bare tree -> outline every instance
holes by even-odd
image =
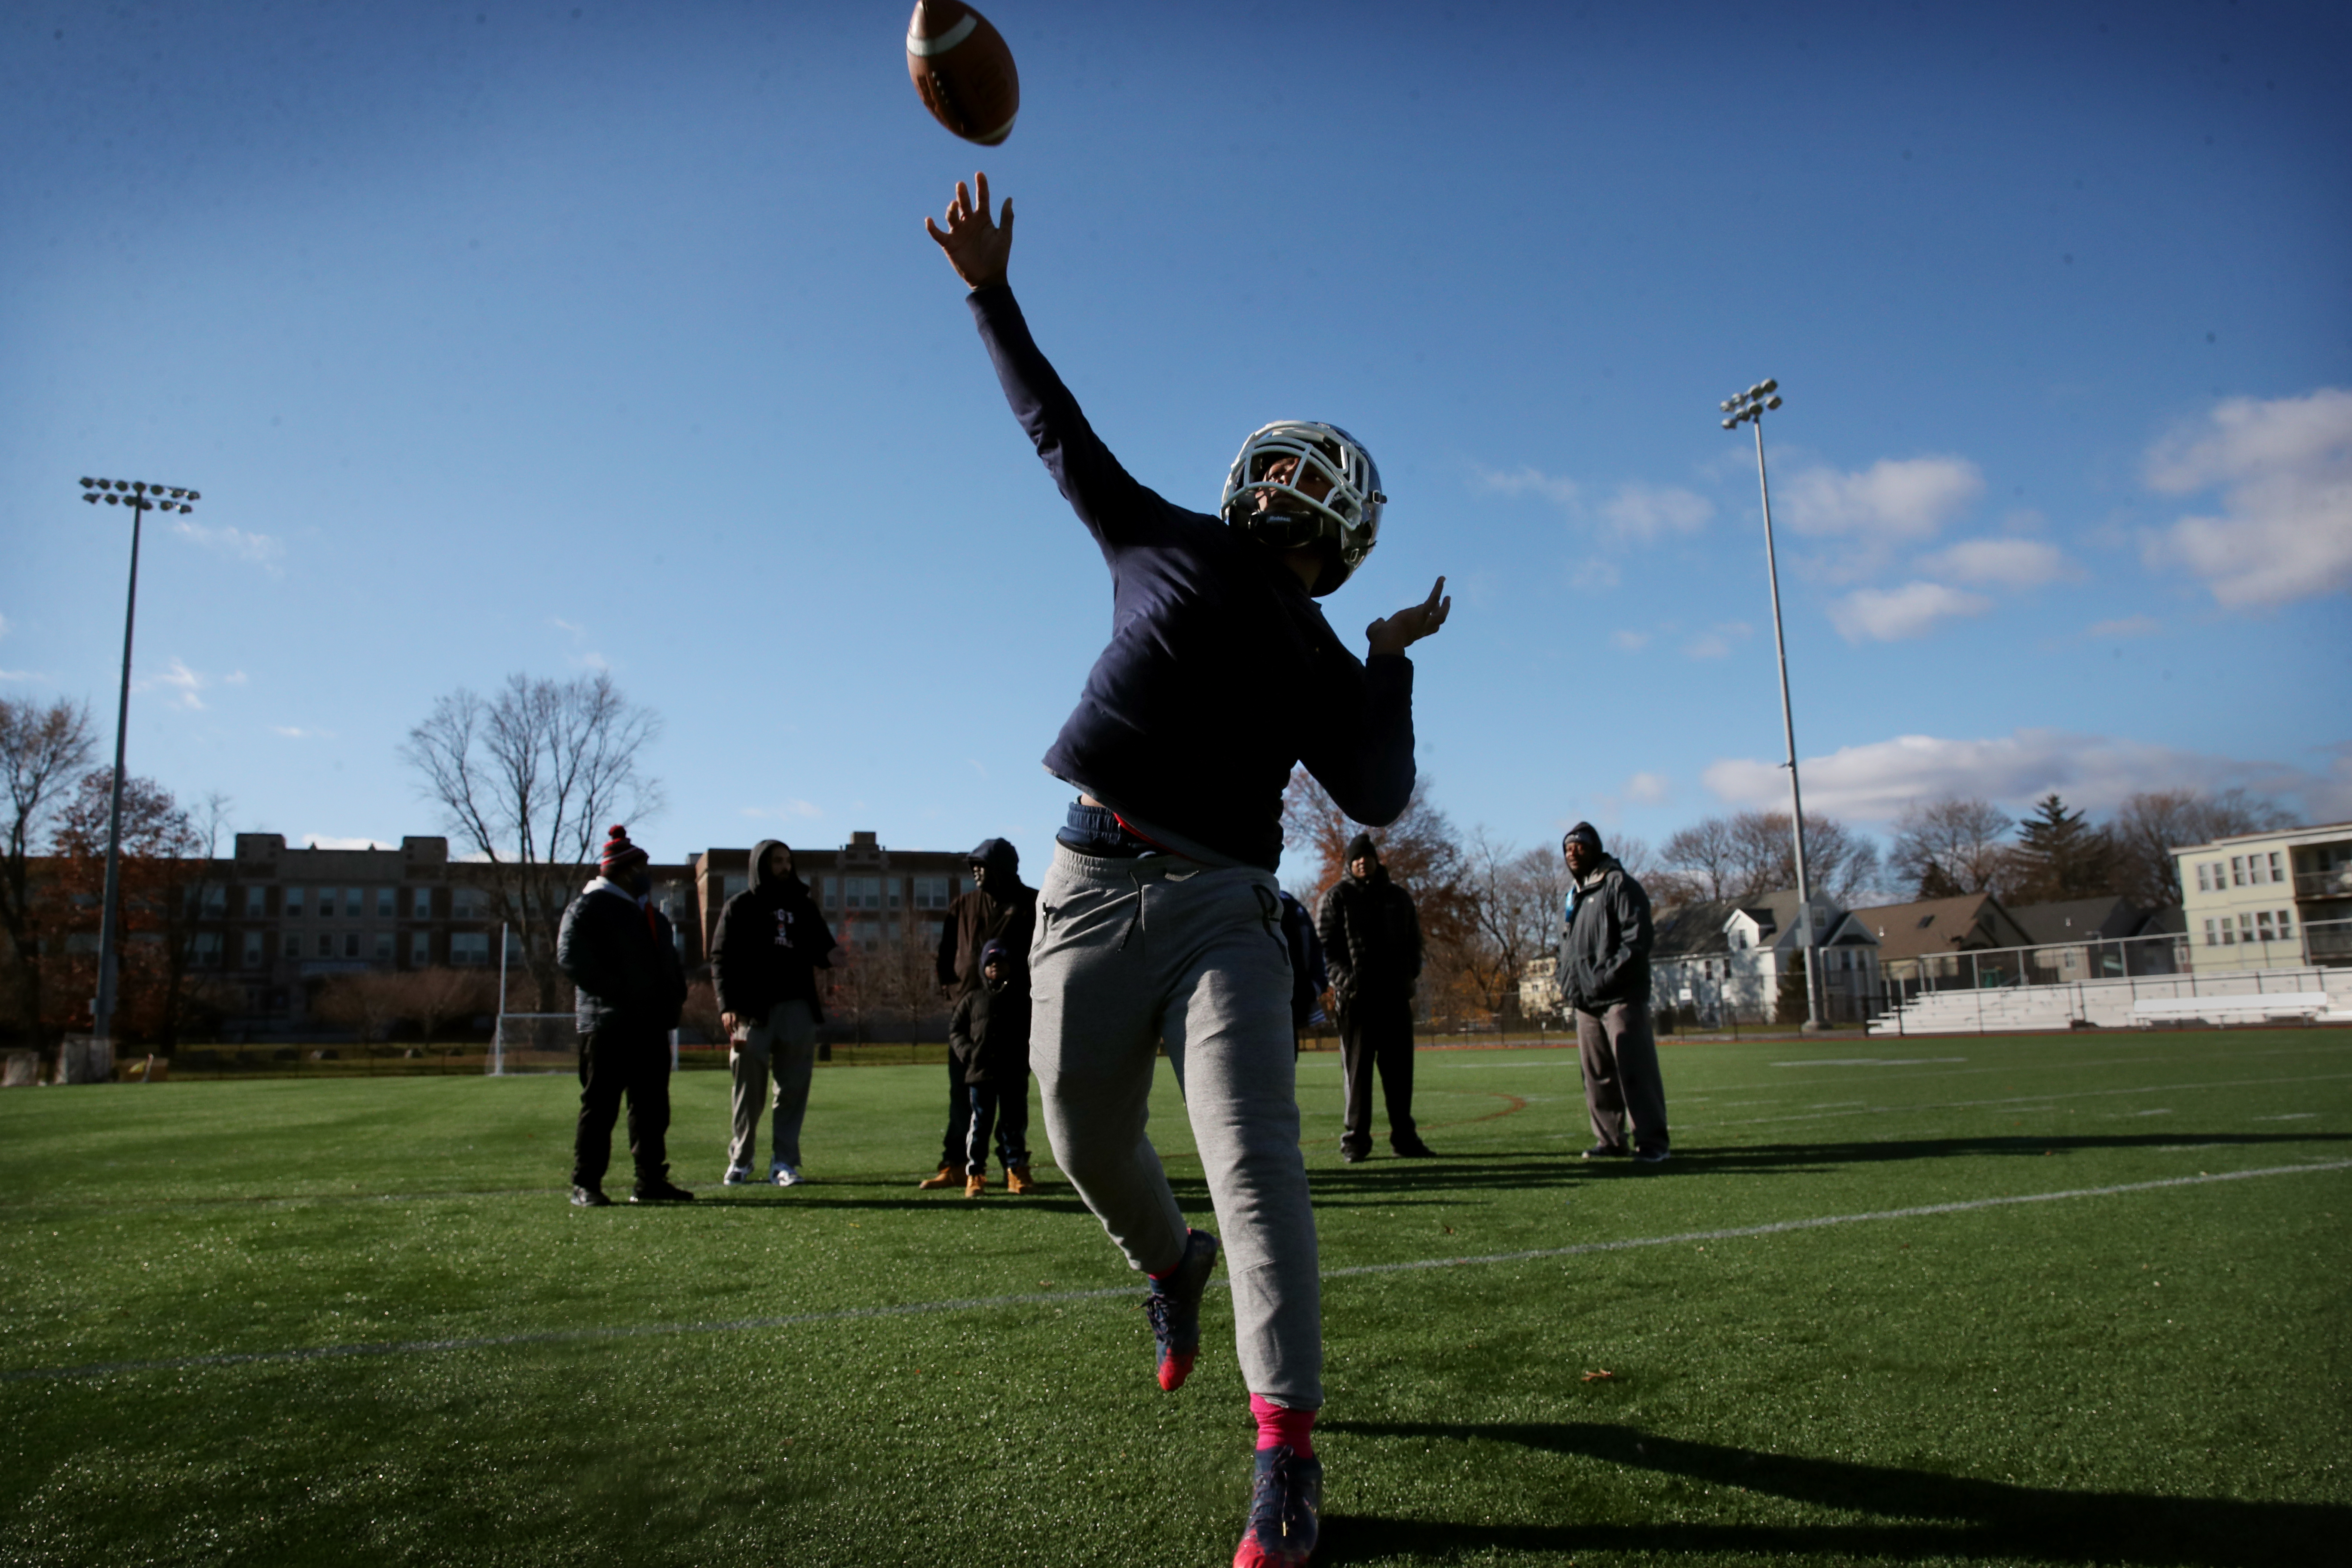
[[[1565,896],[1566,872],[1560,856],[1545,847],[1523,850],[1495,841],[1483,827],[1475,829],[1465,850],[1462,888],[1473,928],[1473,941],[1456,962],[1486,1010],[1500,1015],[1516,1010],[1520,976],[1530,960],[1543,954],[1553,937]]]
[[[386,972],[363,972],[332,976],[322,984],[313,1008],[317,1016],[339,1026],[352,1028],[362,1046],[388,1038],[394,1021],[405,1014],[411,1000],[407,975]]]
[[[30,871],[31,849],[47,830],[75,774],[89,766],[96,746],[87,707],[63,699],[45,706],[0,697],[0,775],[5,775],[8,797],[7,833],[4,854],[0,854],[0,934],[6,936],[19,1038],[37,1047],[42,1038],[41,956]]]
[[[1908,803],[1896,819],[1889,869],[1895,879],[1922,900],[1999,890],[2011,879],[2011,847],[2005,840],[2017,824],[2006,814],[1985,799],[1948,796]]]
[[[1690,892],[1712,900],[1743,900],[1796,887],[1795,858],[1790,816],[1780,812],[1748,811],[1725,818],[1709,818],[1668,838],[1663,855],[1669,870],[1681,873]],[[1877,844],[1832,818],[1808,814],[1805,819],[1809,885],[1813,894],[1843,908],[1876,893],[1883,875]]]
[[[562,911],[577,890],[572,883],[582,868],[593,864],[607,824],[647,818],[661,808],[660,784],[638,771],[637,754],[660,731],[657,714],[627,700],[602,671],[562,681],[515,674],[489,699],[464,689],[436,700],[430,716],[412,730],[399,755],[422,776],[422,795],[443,808],[447,826],[482,863],[481,879],[501,918],[514,930],[537,991],[539,1012],[555,1009],[562,989],[552,950]]]
[[[1458,834],[1444,812],[1429,800],[1425,775],[1416,783],[1404,812],[1388,827],[1370,830],[1389,877],[1412,897],[1422,930],[1424,964],[1417,993],[1423,1008],[1434,1016],[1486,1006],[1474,899],[1465,886],[1468,864]],[[1296,771],[1284,800],[1285,847],[1303,848],[1315,857],[1314,880],[1300,898],[1318,916],[1321,899],[1344,873],[1344,849],[1359,828],[1304,769]]]
[[[2184,895],[2172,850],[2238,835],[2293,827],[2298,819],[2274,803],[2250,795],[2242,786],[2214,795],[2191,788],[2139,792],[2126,799],[2106,826],[2116,857],[2116,878],[2119,891],[2144,909],[2179,908]]]
[[[451,1019],[489,1011],[493,984],[490,975],[481,971],[436,967],[399,973],[399,1014],[417,1026],[424,1044],[432,1044],[442,1026]]]

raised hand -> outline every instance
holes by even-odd
[[[927,215],[925,230],[940,247],[958,276],[972,289],[1005,284],[1014,213],[1009,197],[1003,201],[1001,224],[991,220],[989,185],[984,171],[974,174],[977,198],[964,182],[959,181],[946,215],[948,226],[944,231]]]
[[[1444,595],[1445,577],[1440,575],[1426,601],[1370,623],[1365,630],[1372,655],[1402,653],[1411,645],[1439,631],[1450,615],[1451,598]]]

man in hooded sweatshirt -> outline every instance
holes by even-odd
[[[951,1006],[982,984],[982,955],[989,942],[1001,942],[1026,994],[1028,955],[1035,927],[1037,891],[1020,881],[1018,850],[1007,840],[992,837],[982,841],[968,857],[974,889],[957,898],[949,907],[935,960],[935,976]],[[971,1117],[967,1087],[950,1052],[949,1110],[939,1165],[934,1173],[917,1184],[921,1191],[943,1188],[966,1181],[966,1136]]]
[[[1596,1142],[1582,1157],[1589,1160],[1631,1156],[1638,1163],[1655,1165],[1670,1157],[1666,1106],[1649,1011],[1653,917],[1645,891],[1615,858],[1605,853],[1596,828],[1580,821],[1563,837],[1563,853],[1570,881],[1557,962],[1557,984],[1576,1022],[1585,1096]],[[1625,1128],[1630,1114],[1633,1142],[1629,1148]]]
[[[1005,1173],[1007,1193],[1017,1194],[1031,1191],[1027,1138],[1031,1007],[1026,972],[1003,942],[992,940],[982,947],[980,984],[960,999],[950,1018],[950,1056],[961,1068],[967,1093],[965,1194],[968,1198],[983,1194],[991,1135]]]
[[[1336,425],[1281,419],[1254,431],[1229,468],[1215,516],[1180,506],[1139,483],[1109,451],[1034,342],[1006,280],[1013,214],[995,218],[983,176],[957,188],[944,227],[928,226],[958,277],[1010,407],[1105,563],[1111,583],[1111,634],[1045,764],[1076,792],[1039,896],[1036,937],[1027,952],[1033,1001],[1032,1060],[1053,1158],[1134,1269],[1144,1274],[1157,1384],[1171,1394],[1187,1381],[1201,1344],[1200,1304],[1222,1251],[1229,1262],[1234,1344],[1257,1433],[1251,1503],[1234,1568],[1298,1568],[1318,1545],[1322,1473],[1311,1431],[1323,1400],[1320,1272],[1297,1100],[1291,960],[1280,927],[1281,801],[1294,767],[1301,763],[1355,821],[1385,826],[1403,812],[1413,784],[1411,645],[1440,629],[1450,609],[1441,577],[1427,599],[1367,626],[1364,658],[1349,650],[1315,601],[1340,587],[1372,550],[1386,499],[1369,449]],[[1147,1130],[1151,1081],[1162,1053],[1180,1082],[1202,1173],[1223,1237],[1190,1227]],[[1286,363],[1322,352],[1312,330],[1242,353],[1232,380],[1286,385]],[[1146,1452],[1132,1462],[1166,1477],[1187,1469]],[[1062,1441],[1104,1447],[1081,1421]]]
[[[1344,1162],[1362,1162],[1371,1152],[1371,1082],[1376,1068],[1383,1089],[1391,1146],[1400,1156],[1415,1159],[1433,1154],[1419,1136],[1412,1112],[1412,991],[1423,963],[1421,933],[1412,898],[1391,880],[1369,834],[1358,834],[1346,848],[1346,874],[1324,895],[1318,924],[1342,1038],[1345,1111],[1341,1146]]]
[[[730,1035],[732,1119],[726,1185],[751,1181],[760,1110],[772,1077],[771,1181],[781,1187],[801,1182],[800,1135],[811,1085],[815,1030],[824,1015],[814,972],[829,968],[841,951],[794,869],[791,848],[779,841],[762,840],[752,848],[747,889],[727,901],[718,922],[712,946],[713,979],[723,1026]]]
[[[668,1182],[665,1143],[668,1121],[669,1031],[677,1026],[687,994],[683,967],[669,921],[651,902],[649,858],[614,825],[601,855],[600,873],[563,911],[557,941],[557,964],[575,984],[581,1106],[576,1127],[571,1203],[585,1208],[611,1204],[601,1184],[610,1161],[612,1131],[625,1095],[628,1103],[627,1128],[635,1176],[632,1203],[689,1202],[694,1195]]]

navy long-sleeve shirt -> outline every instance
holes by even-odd
[[[1129,476],[1091,429],[1076,402],[1034,343],[1010,289],[976,289],[968,300],[1009,403],[1071,507],[1098,544],[1113,580],[1113,634],[1045,762],[1050,771],[1137,820],[1165,828],[1239,862],[1276,868],[1281,852],[1281,800],[1295,763],[1302,762],[1351,819],[1383,826],[1403,812],[1414,781],[1411,660],[1399,654],[1358,660],[1342,644],[1282,557],[1212,516],[1176,507]]]

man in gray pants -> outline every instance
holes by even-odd
[[[1614,858],[1603,852],[1599,833],[1589,823],[1579,822],[1564,836],[1562,851],[1572,880],[1558,957],[1558,984],[1575,1017],[1585,1095],[1596,1144],[1583,1153],[1586,1160],[1633,1155],[1638,1163],[1661,1163],[1669,1157],[1665,1100],[1649,1013],[1650,953],[1654,935],[1649,902],[1642,887]],[[1635,1145],[1628,1149],[1625,1122],[1630,1112]]]
[[[1438,630],[1449,613],[1441,579],[1427,600],[1369,626],[1363,660],[1341,644],[1315,601],[1341,585],[1372,549],[1384,500],[1369,452],[1343,429],[1288,420],[1255,431],[1230,468],[1217,516],[1180,509],[1133,479],[1101,442],[1033,340],[1005,279],[1013,215],[992,220],[984,177],[957,190],[944,229],[927,225],[957,273],[1011,407],[1103,558],[1113,580],[1114,631],[1045,765],[1079,790],[1039,894],[1034,946],[1032,1063],[1056,1163],[1150,1287],[1145,1300],[1163,1391],[1184,1383],[1199,1346],[1199,1305],[1220,1248],[1216,1237],[1188,1228],[1146,1130],[1157,1050],[1163,1045],[1177,1075],[1231,1264],[1237,1353],[1258,1430],[1252,1503],[1235,1568],[1302,1564],[1316,1547],[1322,1475],[1310,1432],[1322,1401],[1319,1276],[1296,1095],[1289,963],[1277,883],[1283,790],[1300,762],[1356,820],[1380,826],[1402,815],[1413,782],[1410,644]]]

